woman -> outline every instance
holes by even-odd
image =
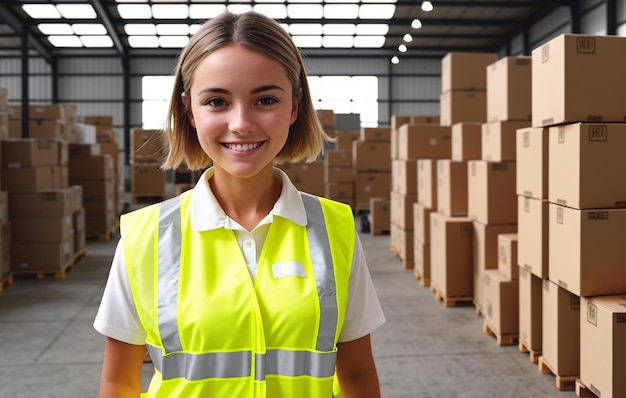
[[[170,149],[163,168],[175,168],[184,161],[192,170],[209,167],[193,189],[175,198],[124,215],[121,220],[121,237],[94,327],[108,338],[106,342],[100,397],[136,397],[140,395],[140,374],[146,346],[156,368],[146,396],[150,397],[380,397],[379,384],[368,335],[385,322],[367,267],[349,206],[298,192],[283,172],[273,167],[275,163],[316,160],[326,139],[313,108],[301,55],[290,38],[276,21],[251,11],[240,15],[225,13],[209,21],[195,34],[179,56],[166,131]]]

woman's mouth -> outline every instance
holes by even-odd
[[[231,150],[238,152],[244,152],[248,151],[253,150],[261,146],[264,142],[265,141],[260,141],[262,142],[246,143],[242,144],[236,143],[223,143],[222,145]]]

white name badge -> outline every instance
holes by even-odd
[[[297,262],[284,262],[282,263],[278,263],[272,264],[272,269],[273,277],[276,278],[286,277],[293,276],[306,277],[303,263]]]

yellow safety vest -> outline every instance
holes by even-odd
[[[206,231],[192,231],[190,200],[192,190],[177,197],[124,215],[121,220],[124,253],[131,289],[140,320],[147,333],[146,344],[156,370],[145,397],[255,397],[340,397],[335,371],[337,343],[345,316],[354,243],[354,219],[349,206],[301,192],[307,215],[307,225],[303,227],[279,216],[273,218],[259,261],[257,276],[253,283],[233,231],[222,228]]]

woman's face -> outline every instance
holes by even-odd
[[[273,167],[273,160],[283,147],[288,137],[289,127],[297,118],[297,104],[292,96],[293,88],[282,66],[276,61],[260,53],[236,44],[230,44],[207,55],[199,64],[193,75],[189,98],[182,99],[190,102],[190,123],[196,128],[199,141],[203,149],[212,160],[217,172],[218,168],[235,177],[246,178],[254,177],[261,171]]]

